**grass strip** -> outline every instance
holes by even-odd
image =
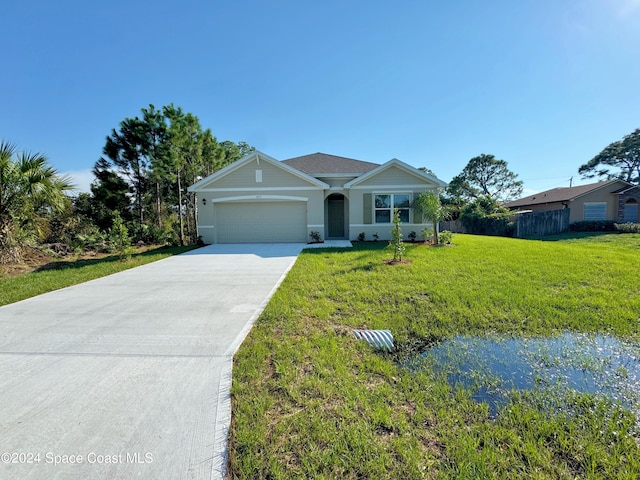
[[[105,276],[138,266],[157,261],[170,256],[186,252],[197,247],[189,246],[183,247],[163,247],[131,255],[129,259],[121,260],[118,254],[98,259],[68,261],[56,260],[33,272],[15,277],[0,278],[0,306],[15,302],[38,295]]]

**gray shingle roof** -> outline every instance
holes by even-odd
[[[284,160],[282,162],[305,173],[312,175],[351,174],[359,175],[367,172],[379,166],[379,164],[342,157],[318,152],[311,154]]]
[[[506,203],[505,206],[509,208],[520,207],[531,205],[570,201],[581,195],[585,194],[602,187],[607,184],[612,183],[612,181],[602,181],[597,183],[571,187],[564,187],[556,188],[538,193],[530,196]]]

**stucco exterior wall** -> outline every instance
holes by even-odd
[[[591,192],[576,199],[570,204],[571,211],[570,218],[570,223],[572,223],[584,220],[584,207],[585,203],[604,202],[606,203],[606,220],[618,220],[618,203],[617,195],[613,195],[611,192],[620,188],[616,183],[614,185]]]

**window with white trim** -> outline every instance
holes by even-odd
[[[623,222],[629,222],[634,223],[638,222],[639,218],[639,206],[637,202],[632,199],[627,202],[624,206],[623,215]]]
[[[585,202],[583,212],[585,221],[591,221],[606,220],[606,214],[607,202]]]
[[[374,223],[392,223],[393,212],[396,207],[399,210],[400,218],[403,223],[409,223],[410,219],[410,193],[386,193],[382,194],[373,194],[374,206]]]

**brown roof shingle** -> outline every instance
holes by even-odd
[[[312,154],[296,157],[290,159],[282,160],[282,162],[305,173],[312,175],[351,174],[359,175],[367,172],[379,166],[379,164],[342,157],[318,152]]]
[[[585,194],[602,187],[608,184],[617,181],[615,180],[611,181],[605,181],[584,185],[572,187],[560,187],[538,193],[533,195],[509,202],[505,203],[505,206],[509,208],[520,207],[531,205],[570,201],[581,195]]]

